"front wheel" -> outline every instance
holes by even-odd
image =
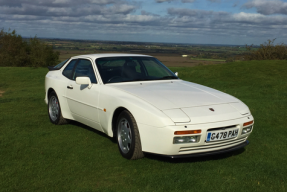
[[[57,125],[66,124],[67,122],[67,120],[63,118],[61,111],[60,104],[57,96],[55,92],[54,91],[50,93],[48,99],[48,110],[49,118],[52,123]]]
[[[140,137],[137,125],[135,120],[131,113],[125,110],[119,116],[117,122],[117,137],[118,147],[122,156],[128,159],[133,159],[133,160],[142,158],[144,155],[142,151]]]

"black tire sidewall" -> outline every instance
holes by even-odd
[[[59,123],[61,115],[61,109],[59,100],[56,93],[54,91],[50,93],[48,97],[48,114],[49,118],[52,123],[57,125]],[[59,114],[56,120],[54,121],[51,119],[49,111],[49,107],[50,99],[53,95],[54,96],[57,98],[59,105]]]
[[[119,150],[121,154],[124,158],[131,159],[134,153],[135,149],[135,129],[134,124],[132,120],[131,115],[129,112],[125,111],[123,111],[119,116],[117,120],[116,129],[116,137]],[[119,144],[118,133],[118,129],[119,121],[123,118],[127,119],[130,126],[132,136],[131,147],[128,153],[123,153],[121,149]]]

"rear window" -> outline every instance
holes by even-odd
[[[55,66],[54,65],[54,69],[58,69],[62,68],[62,66],[66,64],[66,62],[70,59],[66,59],[68,60],[65,60]]]

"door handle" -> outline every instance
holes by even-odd
[[[73,87],[74,86],[70,85],[66,87],[69,89],[73,89]]]

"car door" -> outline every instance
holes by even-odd
[[[73,116],[75,120],[79,121],[96,129],[102,131],[99,121],[99,117],[98,112],[99,109],[98,104],[99,97],[100,87],[97,82],[98,82],[95,75],[95,67],[90,59],[77,59],[77,63],[76,63],[71,76],[70,80],[68,81],[66,94],[68,105]],[[79,85],[75,82],[77,77],[89,77],[92,83],[92,87],[88,89],[88,85]]]

